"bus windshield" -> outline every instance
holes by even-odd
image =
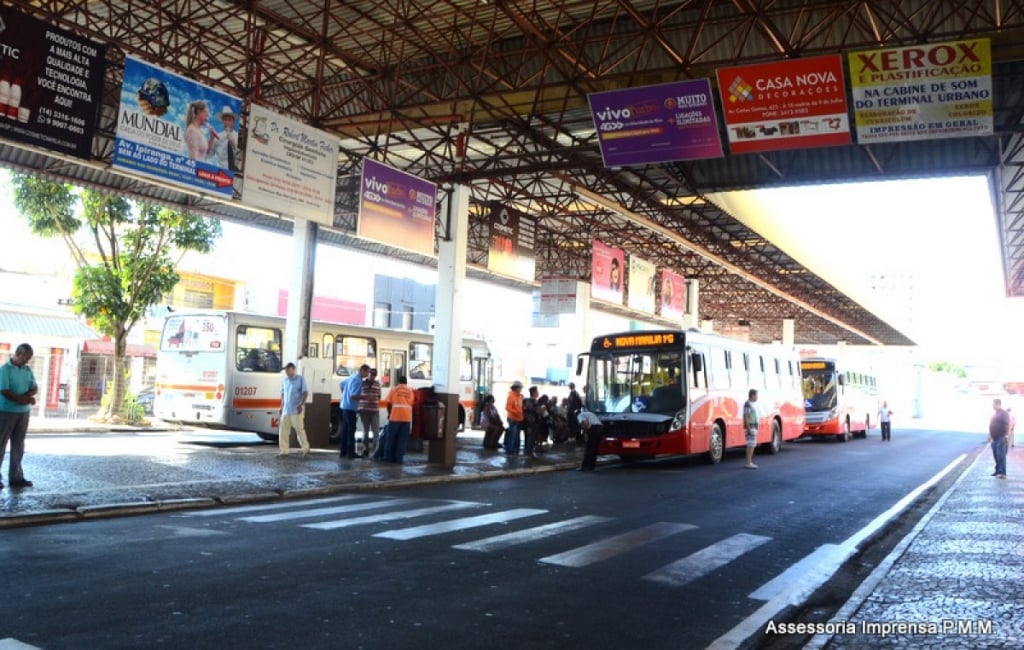
[[[805,400],[805,410],[810,411],[829,411],[837,406],[837,399],[835,375],[835,371],[830,369],[820,370],[809,370],[805,368],[802,370],[803,380],[803,392]]]
[[[171,351],[193,352],[202,351],[224,352],[227,347],[227,330],[226,317],[219,315],[190,315],[176,316],[172,315],[167,317],[161,337],[160,350],[164,352]]]
[[[598,354],[591,357],[586,403],[587,409],[595,413],[655,413],[673,415],[685,406],[684,394],[680,379],[680,364],[683,356],[680,350],[650,350],[646,351],[620,351]]]

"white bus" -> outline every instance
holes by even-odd
[[[250,431],[267,440],[277,440],[283,362],[281,355],[285,324],[284,318],[227,311],[172,312],[165,319],[158,354],[153,415],[166,421]],[[400,375],[406,375],[411,389],[431,386],[433,382],[433,336],[427,333],[378,329],[313,321],[307,360],[299,361],[311,392],[331,394],[331,437],[336,438],[340,432],[340,383],[364,363],[376,368],[384,397]],[[493,368],[485,340],[462,339],[459,374],[459,426],[465,425],[467,409],[471,413],[483,393],[490,389]],[[386,423],[386,412],[382,409],[381,423]]]

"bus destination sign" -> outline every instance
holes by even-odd
[[[601,345],[605,350],[624,348],[651,347],[669,345],[674,345],[677,340],[677,334],[673,332],[663,332],[651,333],[649,332],[624,335],[609,336],[603,337]]]
[[[826,369],[826,363],[821,361],[811,362],[805,362],[800,363],[801,370],[822,370]]]

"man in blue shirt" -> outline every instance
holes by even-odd
[[[22,461],[31,407],[36,403],[35,396],[38,390],[33,373],[28,364],[34,353],[32,347],[25,342],[17,347],[15,353],[0,369],[0,467],[10,439],[11,453],[8,471],[9,481],[12,488],[32,487],[33,483],[25,479],[22,467]]]
[[[359,367],[359,373],[353,374],[340,383],[341,393],[341,402],[342,424],[340,444],[340,458],[356,459],[355,433],[357,426],[357,414],[360,394],[362,390],[363,380],[369,375],[370,367],[367,363]]]
[[[281,397],[282,401],[281,408],[279,430],[279,456],[289,456],[291,430],[294,426],[304,459],[308,455],[310,448],[304,426],[304,404],[308,396],[308,388],[304,377],[296,373],[296,365],[290,362],[285,367],[285,376],[282,380]]]

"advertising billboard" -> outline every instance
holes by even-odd
[[[113,167],[184,187],[230,198],[233,193],[234,171],[228,161],[220,155],[220,150],[236,136],[234,130],[241,112],[241,103],[239,99],[134,58],[126,56],[116,131]],[[231,132],[226,117],[230,114]]]
[[[366,157],[363,162],[359,202],[357,235],[399,248],[434,256],[435,217],[437,198],[437,189],[435,184]]]
[[[806,147],[844,145],[851,142],[842,59],[839,55],[834,55],[719,69],[717,73],[730,149],[734,153],[742,153]]]
[[[530,282],[535,281],[535,239],[536,219],[500,204],[492,204],[488,220],[489,236],[487,269],[491,271]]]
[[[252,105],[249,112],[245,162],[245,178],[241,198],[243,203],[294,217],[300,217],[329,226],[333,225],[338,162],[339,138],[256,105]]]
[[[609,246],[595,239],[592,246],[592,269],[591,280],[592,288],[591,292],[592,298],[609,302],[619,305],[623,304],[623,288],[625,255],[622,249]]]
[[[854,52],[848,54],[857,139],[860,144],[990,135],[994,133],[990,43],[988,39],[968,40]]]
[[[605,167],[613,167],[722,157],[723,153],[709,79],[696,79],[641,87],[591,93],[588,99]]]
[[[102,98],[105,55],[105,46],[3,6],[0,10],[0,138],[27,144],[86,159],[91,158],[91,146]]]

